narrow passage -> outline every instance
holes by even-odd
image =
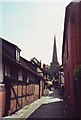
[[[31,118],[68,118],[69,116],[68,117],[69,114],[67,110],[67,108],[64,104],[63,98],[60,94],[58,90],[55,91],[48,96],[47,95],[46,99],[40,107],[33,113],[28,117]]]

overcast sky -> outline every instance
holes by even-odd
[[[60,63],[61,65],[62,47],[63,35],[64,23],[65,9],[67,5],[72,1],[70,0],[64,0],[66,1],[60,0],[55,0],[57,1],[51,0],[30,0],[30,2],[26,2],[29,0],[22,2],[19,0],[19,2],[14,2],[16,1],[9,2],[9,0],[3,0],[3,2],[0,2],[0,16],[2,16],[0,20],[0,36],[13,43],[19,47],[22,51],[21,52],[21,56],[22,56],[28,60],[29,60],[34,57],[35,57],[43,63],[50,64],[51,60],[52,62],[53,47],[54,39],[54,35],[56,35],[57,52],[58,60]]]

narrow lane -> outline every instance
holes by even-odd
[[[67,116],[65,110],[65,108],[63,98],[59,93],[59,91],[56,91],[54,92],[48,96],[47,97],[46,99],[40,107],[33,113],[28,117],[30,118],[66,118]]]

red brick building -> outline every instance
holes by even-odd
[[[68,104],[70,108],[71,112],[74,118],[75,117],[80,117],[81,119],[81,79],[77,79],[77,81],[74,77],[74,70],[75,70],[77,66],[81,64],[81,2],[71,2],[66,8],[65,18],[64,29],[63,42],[62,57],[62,61],[64,69],[65,88],[65,97]]]
[[[29,61],[20,56],[20,52],[21,50],[15,45],[1,38],[0,39],[2,53],[0,50],[1,54],[0,55],[1,56],[3,57],[0,59],[0,92],[0,117],[10,115],[17,111],[26,105],[29,104],[38,99],[43,95],[44,87],[44,81],[43,74],[43,70],[40,72],[42,72],[42,76],[37,70],[38,68],[37,66],[33,64]]]

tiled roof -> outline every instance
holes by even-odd
[[[38,77],[43,77],[41,75],[36,72],[32,70],[28,64],[30,64],[30,62],[25,59],[21,57],[20,56],[20,61],[19,62],[17,61],[13,58],[4,50],[2,50],[2,54],[4,58],[5,57],[9,59],[10,61],[11,59],[11,62],[15,63],[15,64],[20,66],[29,71],[30,72],[31,72],[35,75],[40,76]]]
[[[21,51],[21,49],[16,45],[0,37],[0,41],[1,39],[2,41],[3,42],[10,45],[11,46],[17,48]]]

